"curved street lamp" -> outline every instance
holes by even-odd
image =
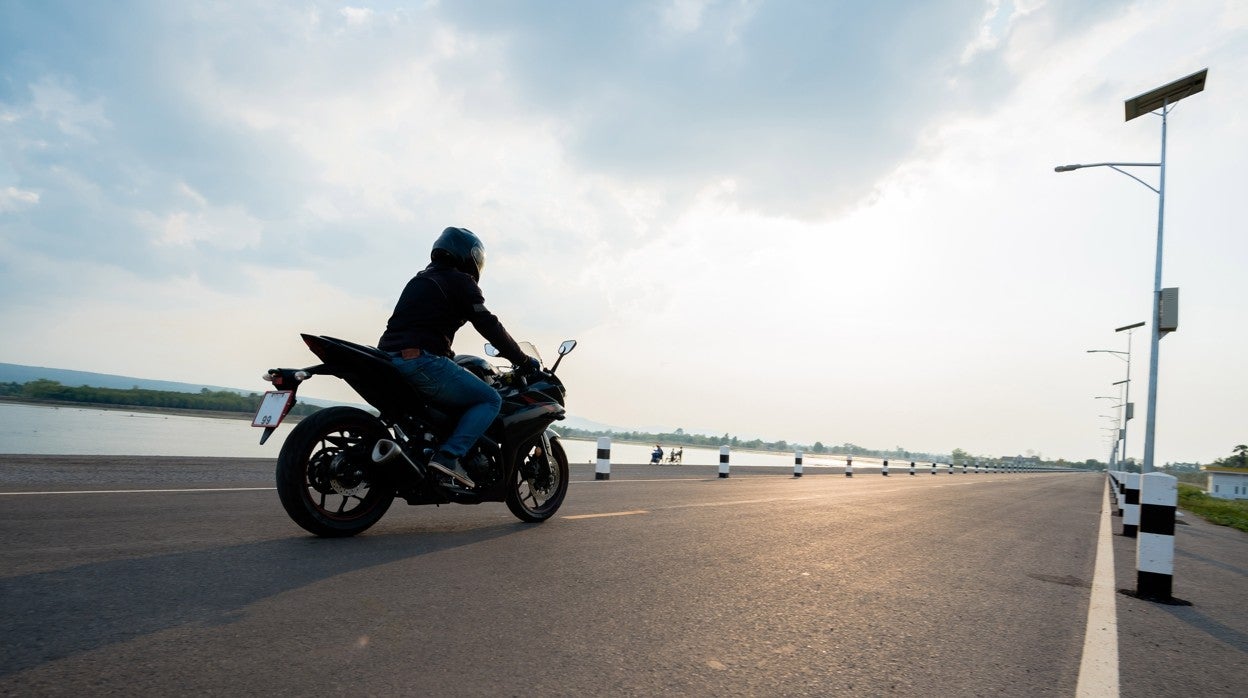
[[[1162,287],[1163,231],[1165,192],[1167,116],[1175,103],[1184,98],[1203,91],[1207,74],[1207,68],[1125,101],[1125,120],[1129,121],[1146,113],[1158,114],[1162,117],[1160,161],[1155,163],[1108,162],[1089,164],[1058,165],[1054,172],[1066,172],[1093,167],[1108,167],[1132,178],[1158,195],[1158,216],[1153,298],[1150,364],[1144,459],[1141,470],[1144,474],[1153,471],[1159,343],[1162,332],[1162,319],[1166,320],[1166,332],[1177,328],[1177,319],[1169,315],[1169,296],[1167,300],[1167,318],[1162,318]],[[1159,183],[1156,188],[1123,169],[1125,167],[1159,167]],[[1173,314],[1177,316],[1177,289],[1173,290]]]
[[[1145,325],[1146,323],[1142,321],[1116,328],[1115,332],[1127,332],[1128,341],[1126,351],[1108,350],[1087,350],[1087,353],[1108,353],[1126,362],[1126,378],[1113,384],[1123,386],[1123,392],[1120,407],[1125,407],[1125,414],[1120,421],[1121,430],[1117,438],[1121,443],[1121,459],[1125,461],[1127,457],[1127,439],[1128,423],[1134,416],[1133,405],[1130,401],[1130,382],[1133,330]],[[1119,399],[1117,398],[1096,398],[1100,399]],[[1117,443],[1114,448],[1117,452]]]

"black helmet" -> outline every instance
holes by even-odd
[[[448,227],[441,234],[433,245],[431,252],[431,261],[447,261],[460,271],[468,274],[479,281],[481,272],[485,265],[485,252],[483,243],[476,235],[466,228]]]

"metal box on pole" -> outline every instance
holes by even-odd
[[[1161,289],[1161,295],[1159,307],[1158,329],[1162,332],[1171,332],[1177,330],[1178,324],[1178,305],[1179,289],[1175,287]]]

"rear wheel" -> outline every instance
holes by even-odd
[[[379,520],[393,501],[394,493],[391,488],[370,479],[373,467],[370,452],[378,440],[389,436],[388,431],[376,417],[356,408],[338,406],[323,409],[300,421],[286,440],[279,455],[276,471],[277,488],[280,500],[291,519],[311,533],[324,537],[341,537],[354,535],[367,529]]]
[[[544,449],[541,439],[536,439],[522,456],[507,490],[506,503],[512,513],[524,522],[541,522],[551,517],[561,505],[566,495],[568,484],[569,469],[567,457],[557,438],[551,438],[549,452]]]

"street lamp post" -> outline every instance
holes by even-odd
[[[1063,165],[1055,168],[1055,172],[1066,172],[1091,167],[1108,167],[1132,178],[1158,195],[1158,214],[1151,331],[1149,381],[1144,458],[1141,470],[1144,474],[1153,471],[1159,346],[1159,341],[1162,334],[1162,274],[1167,118],[1169,112],[1177,101],[1203,91],[1208,70],[1205,69],[1125,101],[1125,120],[1129,121],[1144,114],[1155,113],[1162,117],[1160,161],[1156,163],[1133,163],[1115,162]],[[1159,167],[1159,185],[1155,188],[1134,175],[1122,169],[1124,167]],[[1176,323],[1167,320],[1167,332],[1173,330]]]
[[[1108,462],[1107,469],[1113,470],[1117,460],[1117,455],[1122,432],[1121,428],[1117,428]],[[1116,427],[1120,427],[1122,401],[1110,406],[1118,410],[1118,416],[1114,418]],[[1103,396],[1097,396],[1093,399],[1119,400],[1119,397]]]
[[[1121,444],[1121,458],[1124,462],[1127,458],[1127,437],[1129,422],[1134,416],[1133,405],[1130,401],[1130,385],[1132,346],[1132,331],[1145,325],[1144,321],[1116,328],[1115,332],[1127,332],[1128,342],[1127,351],[1103,350],[1087,350],[1087,353],[1108,353],[1126,361],[1126,378],[1121,381],[1113,382],[1114,386],[1123,386],[1124,394],[1121,399],[1122,403],[1119,407],[1124,408],[1125,412],[1120,424],[1121,430],[1119,437]],[[1096,398],[1100,399],[1117,399],[1115,398]]]

